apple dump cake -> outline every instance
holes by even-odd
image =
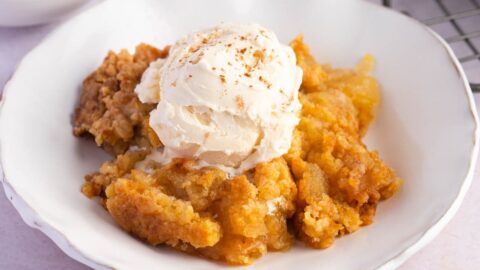
[[[98,69],[85,79],[79,104],[75,112],[73,131],[76,136],[92,136],[98,145],[113,155],[113,159],[102,164],[98,171],[86,176],[82,191],[87,197],[99,197],[115,221],[126,231],[152,245],[164,244],[185,252],[233,264],[249,264],[269,251],[283,251],[289,249],[297,238],[312,248],[326,248],[332,245],[336,237],[351,233],[373,222],[377,203],[395,194],[401,182],[392,169],[381,160],[377,152],[368,150],[361,140],[374,116],[380,97],[378,83],[368,74],[373,67],[373,58],[367,55],[354,69],[339,69],[317,63],[300,35],[287,46],[280,43],[273,32],[254,24],[222,24],[214,28],[187,35],[170,47],[160,49],[144,44],[138,45],[133,55],[124,49],[118,53],[110,52]]]

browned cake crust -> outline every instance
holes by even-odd
[[[270,162],[257,165],[248,178],[244,175],[229,179],[223,171],[211,168],[195,169],[193,161],[177,160],[165,166],[151,165],[148,174],[131,168],[145,151],[129,151],[112,162],[103,163],[100,172],[89,176],[83,190],[88,196],[92,196],[91,190],[101,190],[106,188],[105,192],[93,193],[104,198],[106,207],[114,219],[122,228],[153,245],[166,244],[181,250],[234,264],[248,264],[270,250],[287,250],[293,243],[293,235],[288,231],[287,221],[295,212],[296,187],[284,158],[277,158]],[[271,199],[275,199],[275,209],[267,209]]]
[[[116,154],[124,153],[130,145],[136,145],[145,146],[150,145],[159,146],[160,143],[154,132],[149,129],[148,122],[149,113],[155,105],[141,103],[134,92],[134,88],[139,82],[144,71],[154,59],[168,57],[168,47],[161,50],[145,44],[139,44],[132,56],[126,49],[117,54],[110,51],[101,66],[84,80],[79,104],[74,115],[74,127],[73,131],[76,136],[82,136],[88,134],[93,135],[97,144],[111,153]]]
[[[317,248],[325,248],[330,246],[336,237],[355,231],[361,226],[372,223],[378,202],[391,196],[395,193],[401,182],[392,169],[379,159],[377,152],[368,150],[361,140],[374,116],[375,109],[379,101],[379,91],[377,83],[368,73],[373,65],[373,59],[368,56],[353,70],[342,70],[316,64],[302,38],[298,37],[291,44],[296,54],[299,66],[306,70],[313,70],[304,74],[300,97],[302,105],[301,120],[294,133],[294,141],[290,150],[286,156],[296,180],[298,190],[297,211],[295,215],[295,226],[299,238],[310,246]],[[311,71],[318,75],[313,76]]]
[[[291,149],[285,156],[259,165],[242,175],[229,179],[223,171],[213,168],[195,168],[195,161],[178,159],[166,165],[148,162],[144,171],[134,168],[153,150],[162,145],[148,125],[148,115],[153,106],[140,103],[133,90],[148,64],[159,57],[167,57],[167,49],[161,51],[147,45],[138,46],[133,56],[124,51],[117,54],[110,52],[101,67],[85,80],[82,96],[75,115],[74,133],[78,135],[93,134],[98,145],[117,155],[115,159],[105,162],[97,172],[87,175],[82,192],[89,197],[99,196],[115,221],[126,231],[152,245],[165,244],[182,251],[233,264],[249,264],[268,251],[288,250],[293,244],[295,235],[309,246],[316,248],[328,248],[337,237],[353,232],[373,221],[377,204],[395,193],[401,181],[374,151],[369,151],[362,142],[362,138],[374,116],[380,97],[377,82],[368,74],[373,65],[373,59],[368,56],[353,70],[334,69],[326,65],[318,65],[300,36],[291,43],[297,57],[297,63],[304,71],[300,95],[302,105],[301,120],[295,131]]]

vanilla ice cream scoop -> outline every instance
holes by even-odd
[[[222,24],[213,28],[190,34],[180,39],[171,47],[169,56],[152,63],[145,72],[140,83],[135,90],[143,103],[158,103],[157,108],[150,113],[150,124],[164,145],[164,149],[152,154],[150,158],[163,163],[178,157],[195,158],[201,166],[215,166],[235,175],[254,167],[257,163],[269,161],[286,153],[290,147],[293,131],[299,120],[298,114],[301,106],[297,97],[302,78],[302,71],[296,64],[295,54],[291,48],[280,43],[274,33],[256,24]]]

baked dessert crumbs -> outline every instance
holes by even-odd
[[[303,69],[303,82],[300,90],[301,120],[295,131],[290,151],[282,157],[260,164],[244,174],[231,179],[221,170],[214,168],[197,169],[193,160],[177,159],[164,166],[151,162],[144,171],[136,169],[136,164],[145,159],[152,149],[161,147],[161,142],[148,125],[148,116],[153,107],[140,102],[133,91],[150,62],[168,56],[168,47],[162,50],[143,44],[139,45],[133,55],[124,50],[117,54],[110,52],[100,67],[85,79],[79,105],[75,111],[74,132],[76,136],[91,134],[98,145],[115,156],[114,160],[105,162],[98,171],[86,176],[82,191],[88,197],[100,197],[113,218],[124,230],[152,245],[164,244],[185,252],[232,264],[242,265],[249,264],[269,251],[286,251],[292,246],[296,237],[312,248],[326,248],[332,245],[336,237],[351,233],[373,222],[376,208],[379,202],[392,196],[400,186],[401,180],[379,157],[377,152],[368,150],[361,140],[374,116],[380,97],[378,82],[368,74],[374,65],[373,57],[367,55],[354,69],[338,69],[318,64],[299,35],[291,44],[297,58],[297,65]]]
[[[74,115],[74,135],[80,136],[89,134],[93,136],[97,144],[112,154],[120,154],[125,152],[130,145],[159,147],[161,144],[156,135],[148,125],[149,112],[153,109],[153,105],[141,103],[134,92],[134,88],[139,82],[142,74],[151,62],[158,58],[165,58],[168,54],[168,47],[161,50],[142,43],[131,56],[126,49],[117,54],[109,52],[100,67],[84,80],[79,104]]]

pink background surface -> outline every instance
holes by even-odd
[[[399,269],[477,269],[480,264],[480,215],[478,209],[480,202],[480,171],[478,167],[471,187],[467,194],[463,203],[457,214],[440,234],[432,242],[402,265]],[[39,231],[26,226],[19,215],[6,198],[2,187],[0,187],[0,269],[8,270],[12,269],[27,270],[61,269],[84,270],[89,268],[69,258],[48,238]],[[10,76],[19,60],[59,23],[54,23],[48,25],[18,28],[0,28],[0,90]],[[470,78],[478,80],[480,73],[477,65],[468,64],[466,68]],[[414,9],[417,13],[422,11],[433,12],[431,7],[423,5],[418,9]],[[476,105],[480,107],[480,94],[475,94]],[[413,1],[400,1],[404,6]],[[435,29],[440,32],[449,30],[445,29]],[[457,53],[462,53],[462,48],[457,49]],[[462,1],[449,1],[457,3]],[[424,13],[424,18],[428,18]]]

